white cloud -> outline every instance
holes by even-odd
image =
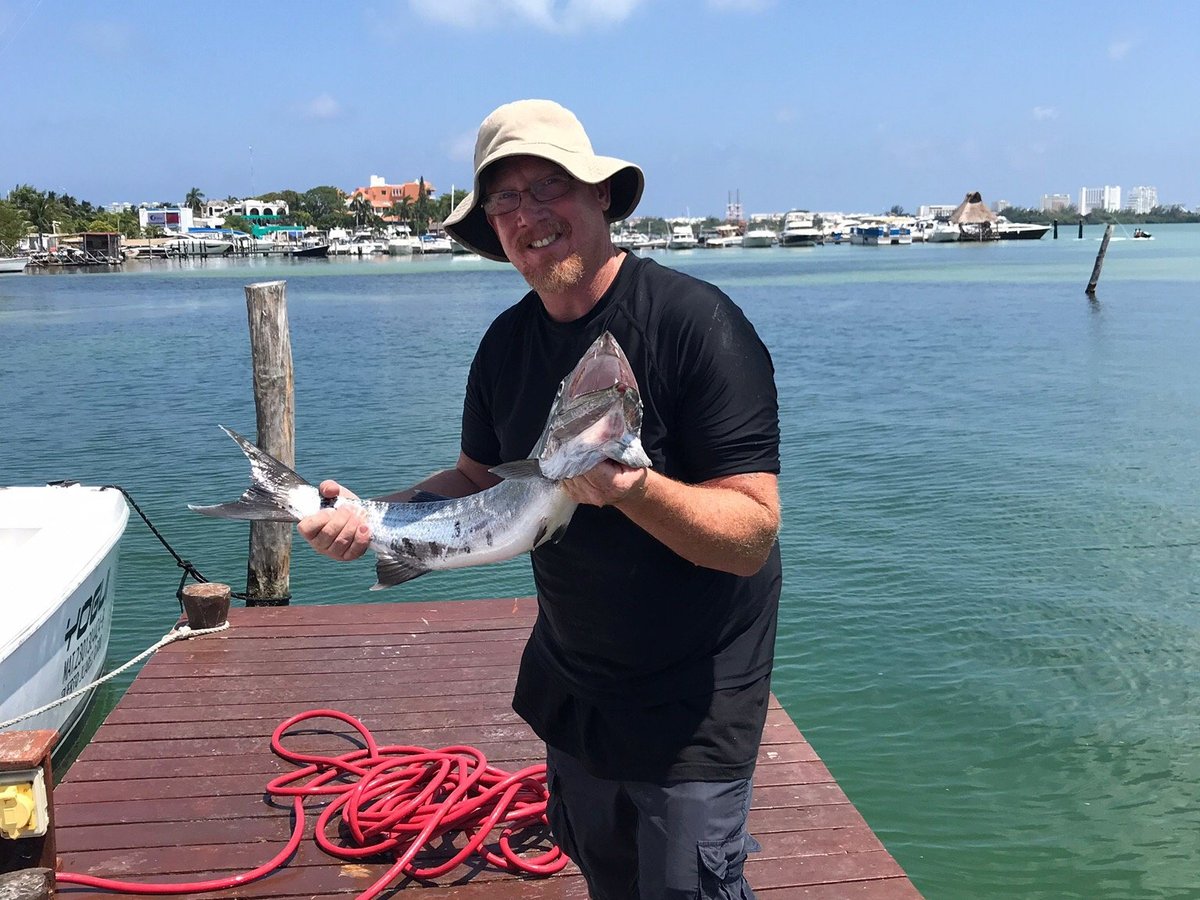
[[[510,24],[517,21],[548,32],[565,34],[578,32],[588,28],[614,26],[628,19],[645,0],[409,0],[410,7],[416,15],[427,20],[455,27],[472,29]]]
[[[1059,116],[1059,111],[1056,107],[1048,106],[1035,106],[1032,111],[1033,119],[1041,121],[1057,119]]]
[[[1128,55],[1133,46],[1131,41],[1114,41],[1109,45],[1108,52],[1109,58],[1116,61],[1124,60]]]
[[[325,91],[303,105],[302,112],[305,117],[313,119],[331,119],[339,117],[342,111],[338,101]]]

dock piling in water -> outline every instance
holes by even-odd
[[[294,376],[286,302],[286,281],[249,284],[245,288],[250,335],[257,428],[257,446],[290,467],[295,466],[294,409]],[[271,605],[286,605],[288,601],[291,536],[291,524],[256,521],[251,523],[246,593],[248,606]]]
[[[1086,293],[1090,296],[1094,295],[1099,280],[1105,257],[1109,244],[1113,230],[1112,224],[1108,224],[1105,230],[1089,283],[1086,289]]]

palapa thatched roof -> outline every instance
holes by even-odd
[[[964,225],[975,225],[996,222],[997,216],[985,206],[979,192],[971,192],[966,194],[964,199],[950,216],[950,221],[955,224]]]

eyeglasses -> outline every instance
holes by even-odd
[[[524,191],[505,190],[489,194],[482,200],[482,208],[486,215],[492,217],[503,215],[516,210],[521,204],[522,195],[528,193],[534,200],[543,203],[557,199],[565,195],[570,189],[574,180],[567,175],[555,174],[534,182]]]

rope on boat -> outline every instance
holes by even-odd
[[[505,872],[547,876],[562,870],[569,861],[557,845],[524,856],[512,845],[519,832],[546,827],[546,766],[540,763],[510,774],[490,765],[478,748],[452,745],[435,750],[412,746],[379,746],[360,720],[334,709],[315,709],[290,717],[277,726],[270,741],[274,753],[299,767],[270,781],[265,790],[274,796],[293,796],[294,824],[289,842],[267,863],[239,875],[187,883],[138,883],[75,873],[57,873],[57,882],[123,893],[177,895],[221,890],[244,885],[277,870],[297,850],[305,829],[304,797],[314,797],[329,801],[316,820],[315,837],[318,846],[337,858],[352,861],[391,853],[394,861],[387,872],[357,897],[366,900],[386,892],[398,876],[425,881],[448,873],[474,855]],[[318,718],[334,719],[352,726],[366,745],[339,756],[292,751],[283,746],[284,733],[297,725]],[[423,849],[447,854],[446,836],[467,835],[463,846],[435,865],[417,868],[414,860]],[[330,830],[347,833],[352,843],[347,847],[328,838]]]
[[[147,649],[121,666],[105,675],[50,703],[16,717],[0,723],[0,731],[75,699],[120,674],[168,644],[178,640],[219,632],[230,628],[227,621],[218,626],[206,629],[192,629],[186,624],[178,625]]]

